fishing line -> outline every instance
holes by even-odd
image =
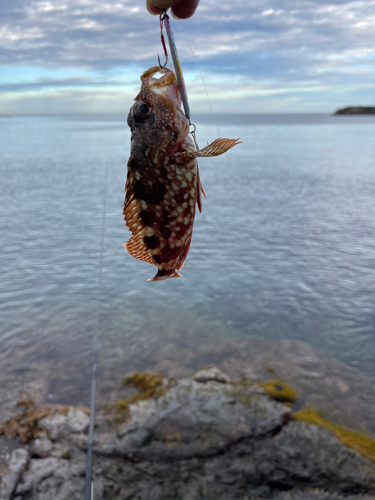
[[[92,460],[94,435],[94,421],[95,405],[96,387],[97,373],[98,351],[99,346],[98,341],[98,336],[100,313],[101,290],[104,248],[105,222],[107,198],[108,170],[108,162],[105,162],[105,179],[103,201],[102,219],[101,238],[99,273],[97,295],[96,312],[94,334],[94,351],[92,368],[91,389],[90,419],[89,428],[88,446],[86,467],[85,480],[85,500],[93,500]]]
[[[163,33],[163,26],[165,26],[167,34],[174,70],[180,91],[183,106],[186,118],[188,119],[189,125],[194,129],[189,131],[194,141],[197,151],[199,148],[196,137],[196,126],[191,121],[190,109],[186,89],[176,46],[173,33],[166,10],[164,8],[159,16],[161,33],[161,40],[166,60],[164,68],[168,62],[168,55],[166,49]],[[159,64],[161,67],[160,59],[158,56]]]
[[[199,65],[192,48],[185,33],[184,32],[184,36],[193,56],[195,62],[199,72],[206,94],[208,102],[211,112],[212,116],[214,117],[213,109],[211,103],[206,85]],[[221,135],[218,126],[216,122],[216,126],[218,133],[219,137],[221,137]]]

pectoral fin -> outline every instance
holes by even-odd
[[[211,157],[218,156],[226,152],[233,147],[238,144],[243,143],[238,139],[218,138],[210,144],[203,148],[197,151],[187,151],[178,153],[178,161],[185,162],[195,158],[202,157]]]
[[[218,156],[226,152],[230,149],[236,145],[242,143],[238,139],[234,139],[218,138],[210,144],[203,148],[195,152],[195,157],[209,157]]]

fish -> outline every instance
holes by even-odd
[[[157,267],[157,273],[150,281],[158,281],[182,276],[178,271],[182,269],[190,247],[196,208],[202,212],[202,196],[206,195],[200,181],[197,158],[221,155],[239,143],[239,139],[231,139],[219,138],[199,151],[189,133],[189,122],[181,109],[181,95],[175,73],[166,67],[154,66],[141,75],[141,88],[128,114],[127,122],[131,132],[130,156],[127,165],[127,173],[123,211],[125,224],[133,234],[124,247],[135,258],[149,263]]]

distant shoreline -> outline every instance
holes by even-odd
[[[368,107],[360,106],[349,106],[351,107],[342,108],[335,111],[334,115],[375,115],[375,107],[367,106]]]

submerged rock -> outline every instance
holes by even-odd
[[[201,383],[212,381],[220,382],[225,384],[230,383],[231,380],[228,374],[225,373],[217,367],[213,366],[211,367],[203,368],[197,371],[194,375],[193,379],[198,382],[203,382]]]

